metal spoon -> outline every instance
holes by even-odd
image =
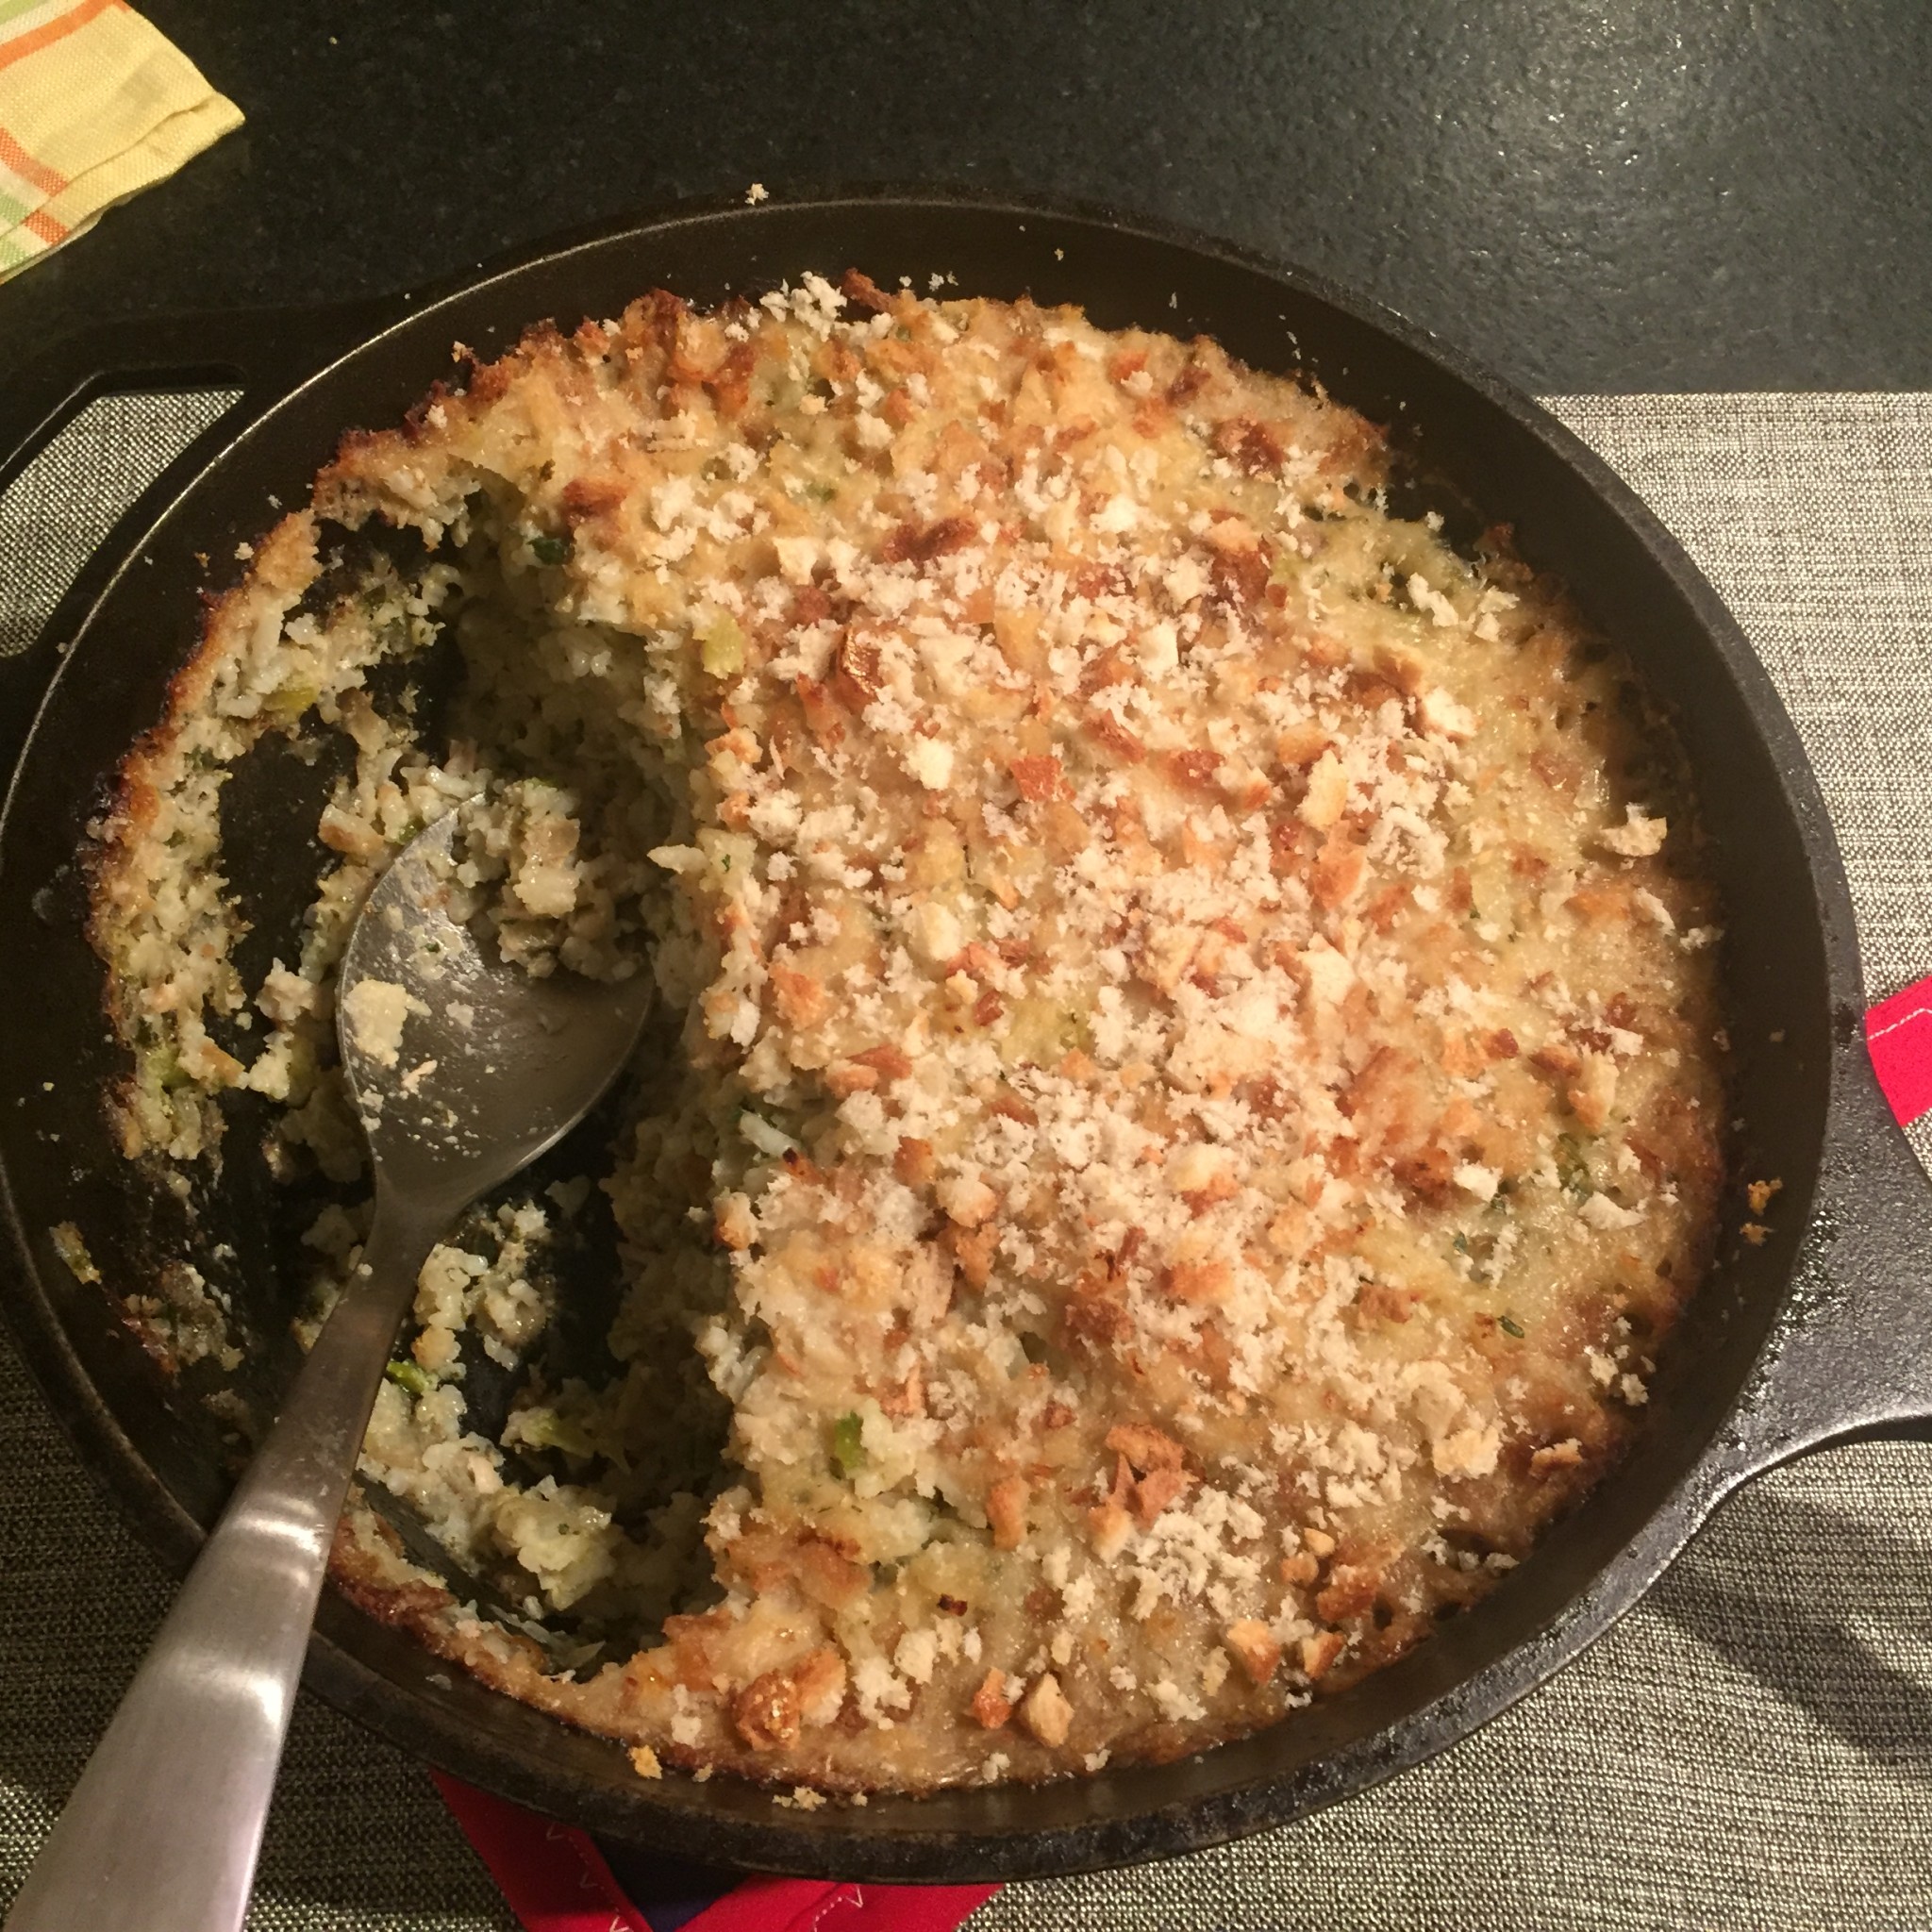
[[[563,972],[540,980],[487,953],[446,911],[454,819],[443,818],[405,849],[375,890],[353,931],[338,985],[339,1032],[349,1086],[367,1130],[375,1177],[375,1219],[359,1269],[324,1325],[272,1429],[239,1483],[6,1920],[6,1932],[86,1932],[114,1924],[151,1932],[227,1932],[242,1926],[268,1804],[338,1519],[385,1364],[428,1252],[462,1208],[550,1147],[582,1117],[629,1058],[650,1001],[648,973],[610,986]],[[393,1046],[375,1019],[398,996],[370,989],[393,988],[414,1004]]]

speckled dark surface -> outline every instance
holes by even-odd
[[[1690,0],[1671,9],[1517,0],[1475,4],[1242,6],[1224,0],[816,0],[797,6],[510,4],[510,0],[214,8],[203,0],[143,0],[144,8],[248,114],[248,126],[0,293],[0,370],[87,316],[311,301],[429,282],[557,230],[690,195],[879,180],[951,183],[1096,200],[1222,234],[1355,286],[1464,346],[1531,391],[1932,386],[1932,8],[1923,0]]]

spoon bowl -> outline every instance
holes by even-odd
[[[650,1007],[653,983],[647,969],[607,983],[559,969],[541,977],[508,962],[463,917],[471,892],[458,880],[453,813],[426,828],[398,856],[376,887],[352,931],[338,987],[339,1037],[345,1077],[367,1137],[379,1187],[431,1198],[462,1191],[455,1209],[504,1181],[555,1144],[586,1113],[627,1058]]]

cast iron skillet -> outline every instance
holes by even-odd
[[[1859,1037],[1863,1001],[1849,896],[1817,786],[1770,682],[1723,606],[1667,533],[1597,459],[1542,411],[1411,326],[1307,276],[1216,244],[1076,212],[940,196],[845,195],[799,206],[693,209],[557,245],[448,293],[336,312],[212,317],[109,329],[6,384],[0,402],[0,483],[88,397],[104,390],[234,382],[242,399],[123,519],[25,658],[0,666],[0,708],[21,757],[0,826],[0,923],[8,959],[0,1042],[0,1164],[17,1262],[4,1297],[24,1351],[82,1453],[167,1560],[184,1567],[225,1494],[224,1457],[204,1411],[167,1383],[126,1333],[103,1288],[76,1283],[51,1249],[50,1225],[76,1221],[114,1291],[146,1287],[170,1222],[109,1143],[100,1092],[123,1064],[99,1015],[101,968],[83,940],[75,855],[119,758],[162,708],[165,684],[192,640],[201,587],[232,581],[234,547],[297,502],[344,427],[391,425],[448,365],[453,340],[492,351],[538,318],[605,317],[656,283],[699,302],[856,263],[886,286],[944,274],[968,292],[1083,302],[1098,324],[1206,331],[1256,365],[1305,369],[1375,420],[1396,424],[1490,517],[1514,522],[1524,556],[1563,575],[1674,714],[1694,769],[1724,913],[1729,1029],[1736,1050],[1734,1174],[1783,1180],[1761,1249],[1730,1239],[1665,1358],[1633,1457],[1485,1602],[1391,1667],[1265,1733],[1191,1759],[1036,1790],[982,1790],[800,1814],[734,1780],[640,1782],[619,1751],[449,1674],[410,1641],[330,1595],[309,1655],[310,1685],[388,1738],[473,1782],[615,1840],[732,1866],[874,1879],[1023,1878],[1171,1855],[1288,1820],[1351,1794],[1460,1739],[1572,1659],[1644,1591],[1723,1499],[1747,1477],[1811,1447],[1932,1415],[1932,1312],[1918,1276],[1932,1233],[1926,1185],[1875,1091]],[[289,1213],[236,1133],[200,1239],[214,1274],[261,1350],[242,1386],[259,1403],[288,1371],[287,1318],[300,1283],[264,1231]],[[240,858],[298,885],[315,859],[293,822],[259,817],[229,832]],[[1748,1218],[1734,1182],[1725,1226]]]

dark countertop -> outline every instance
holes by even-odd
[[[1932,386],[1932,8],[1922,0],[1876,0],[1852,10],[1799,0],[1696,0],[1664,10],[1577,2],[1249,7],[1220,0],[860,5],[530,6],[495,0],[213,8],[201,0],[148,0],[143,8],[246,112],[248,126],[0,291],[0,370],[89,317],[308,302],[425,284],[560,229],[691,196],[896,179],[1074,196],[1204,228],[1284,257],[1380,298],[1537,391]]]

